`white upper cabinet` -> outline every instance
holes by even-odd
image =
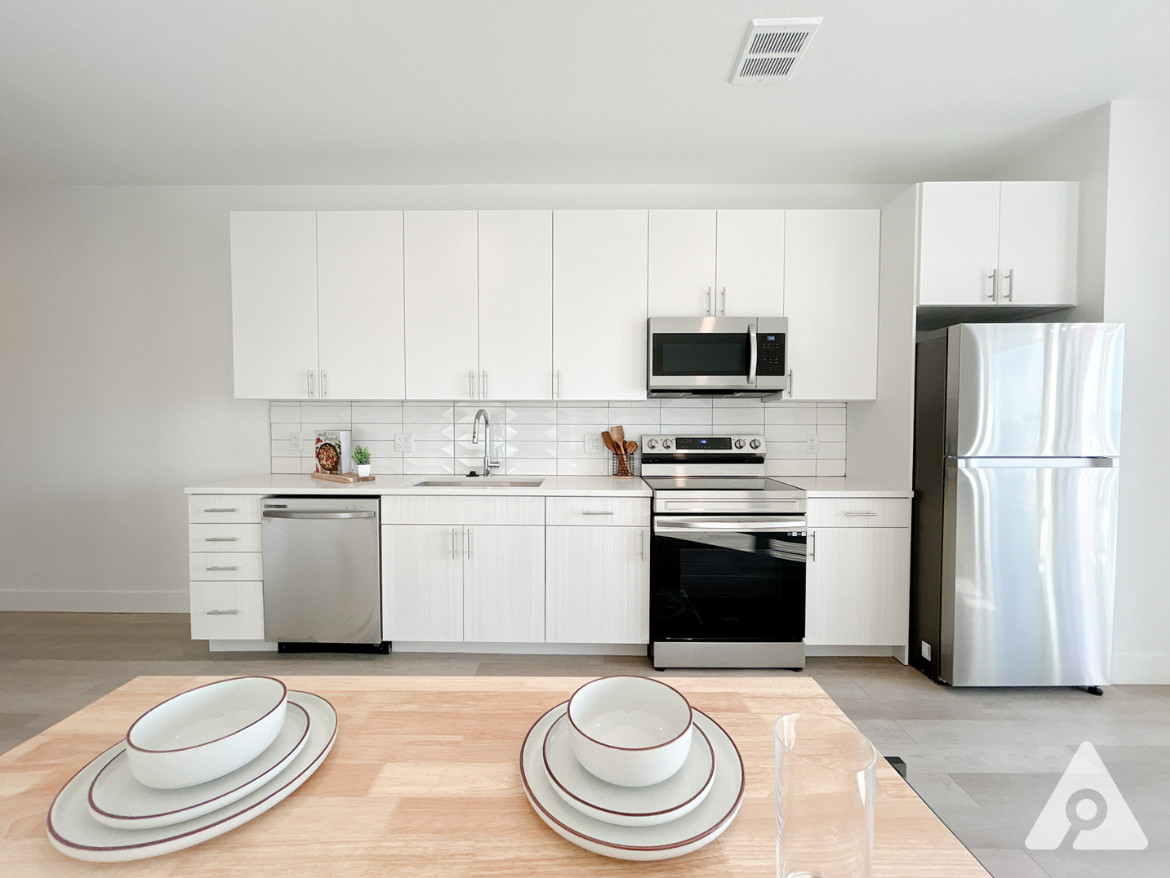
[[[407,211],[404,215],[404,255],[406,350],[406,395],[413,399],[458,400],[479,398],[478,339],[478,220],[476,210],[461,211]]]
[[[317,248],[319,395],[342,399],[396,399],[405,396],[404,347],[402,212],[393,211],[334,211],[317,213]]]
[[[230,213],[234,372],[234,391],[236,398],[303,399],[315,397],[318,365],[316,213],[310,211],[253,211]]]
[[[479,211],[479,231],[479,397],[487,399],[551,399],[553,374],[552,341],[552,211]]]
[[[791,381],[786,398],[813,400],[876,399],[877,365],[880,212],[876,210],[789,210],[786,214],[784,299],[788,326],[788,360]]]
[[[648,299],[650,316],[714,316],[716,304],[716,210],[653,210],[649,212]]]
[[[1078,184],[1057,182],[931,182],[920,186],[918,301],[919,305],[1075,305],[1078,208]]]
[[[718,210],[717,215],[717,256],[715,301],[713,312],[715,316],[781,316],[785,314],[784,273],[785,245],[785,210],[742,210]]]
[[[554,397],[565,399],[609,400],[646,399],[647,244],[647,211],[640,210],[554,211],[553,314]]]

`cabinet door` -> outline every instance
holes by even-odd
[[[549,399],[552,395],[552,211],[479,211],[479,339],[480,397],[505,400]]]
[[[1078,215],[1078,184],[1062,182],[1002,182],[1000,186],[999,242],[1000,302],[1023,305],[1071,305],[1076,304]]]
[[[542,526],[481,526],[464,528],[464,639],[468,641],[505,642],[543,642],[545,638],[544,530]]]
[[[406,396],[411,399],[457,400],[478,397],[478,234],[477,211],[407,211],[404,215],[404,256],[406,347]]]
[[[993,274],[999,265],[999,182],[930,182],[921,185],[918,294],[918,305],[995,305]]]
[[[715,314],[719,316],[782,316],[785,312],[784,289],[784,240],[785,210],[719,210],[717,216],[717,261]]]
[[[908,637],[910,538],[908,528],[819,528],[814,531],[814,558],[808,565],[806,609],[806,643],[810,645],[878,645],[905,646]]]
[[[405,391],[402,213],[389,211],[333,211],[317,213],[318,335],[321,397],[344,399],[402,399]]]
[[[646,399],[647,237],[647,211],[608,210],[604,211],[555,211],[554,216],[554,346],[555,396],[566,399],[611,400]]]
[[[463,527],[451,525],[392,525],[382,527],[382,626],[385,637],[390,640],[455,642],[463,640]]]
[[[649,214],[648,271],[648,316],[713,316],[716,304],[715,292],[716,242],[716,212],[712,210],[651,210]]]
[[[254,211],[230,213],[234,374],[234,394],[236,398],[300,399],[316,397],[316,372],[318,367],[317,308],[316,215],[310,211]]]
[[[876,398],[877,378],[878,292],[880,211],[874,210],[791,210],[786,212],[785,242],[785,309],[788,320],[788,364],[793,374],[788,397],[798,399],[844,400]]]
[[[572,526],[551,526],[546,529],[546,633],[548,642],[585,643],[649,643],[649,528]]]

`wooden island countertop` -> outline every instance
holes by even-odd
[[[742,811],[723,835],[699,851],[677,859],[654,862],[619,861],[590,853],[560,838],[538,818],[525,798],[519,771],[519,751],[526,733],[544,711],[567,698],[586,678],[525,677],[289,676],[282,678],[290,688],[314,692],[332,702],[340,720],[335,747],[316,773],[287,799],[245,825],[193,848],[146,860],[108,865],[74,861],[50,847],[44,818],[55,795],[77,770],[120,738],[134,719],[158,702],[215,677],[139,677],[0,757],[0,874],[8,878],[37,875],[202,876],[493,876],[772,876],[775,871],[772,726],[780,714],[802,710],[844,715],[812,679],[797,677],[664,677],[727,730],[741,751],[747,774]],[[987,872],[890,766],[878,760],[873,878],[987,878]]]

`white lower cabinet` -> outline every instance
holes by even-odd
[[[260,542],[260,497],[247,495],[188,495],[189,536],[190,621],[192,638],[219,641],[264,641],[264,626],[261,547]]]
[[[806,644],[817,646],[880,646],[905,647],[908,639],[910,552],[909,499],[809,499],[808,516],[812,545],[807,570],[806,615]]]
[[[549,642],[572,643],[647,644],[649,636],[649,568],[650,528],[646,527],[580,525],[576,526],[549,526],[546,531],[546,576],[547,638]],[[648,515],[650,504],[643,501]]]
[[[543,642],[545,638],[544,528],[540,526],[518,526],[468,527],[465,532],[464,591],[463,598],[464,640],[475,642]]]

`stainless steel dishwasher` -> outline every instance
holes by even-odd
[[[332,650],[389,652],[389,644],[383,640],[381,607],[379,505],[378,498],[336,497],[272,497],[262,500],[262,549],[265,640],[278,642],[280,651]]]

